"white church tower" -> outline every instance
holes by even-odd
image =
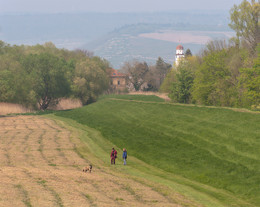
[[[184,58],[184,49],[182,45],[178,45],[176,48],[175,64],[177,67],[179,64],[181,59]]]

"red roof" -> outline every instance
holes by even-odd
[[[111,69],[110,73],[110,77],[125,77],[126,75],[122,73],[121,74],[118,70],[112,69]]]
[[[176,50],[183,50],[183,46],[182,45],[178,45],[176,48]]]

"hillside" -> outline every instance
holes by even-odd
[[[197,54],[203,47],[207,43],[211,40],[222,39],[228,39],[235,35],[225,26],[221,25],[217,26],[205,25],[196,25],[181,23],[177,24],[136,24],[126,25],[115,30],[103,36],[84,45],[83,47],[106,59],[116,68],[120,68],[124,62],[136,59],[141,61],[145,61],[150,64],[155,64],[158,57],[162,57],[167,62],[171,64],[175,61],[175,47],[181,43],[184,46],[185,50],[189,48],[193,54]]]
[[[134,162],[134,156],[143,162],[163,171],[149,170],[151,176],[158,176],[157,182],[166,182],[169,187],[182,194],[206,206],[257,206],[260,202],[260,192],[259,188],[260,180],[259,173],[260,169],[259,138],[260,133],[259,129],[260,118],[259,114],[238,112],[228,109],[215,108],[184,105],[176,105],[157,101],[138,96],[138,101],[132,96],[128,101],[126,95],[110,98],[104,98],[94,104],[78,109],[55,113],[56,116],[65,117],[74,120],[79,123],[100,131],[104,138],[119,148],[127,148],[129,154],[133,159],[129,159],[129,165],[147,172],[147,169],[138,162]],[[104,146],[104,142],[96,142],[103,149],[110,149],[112,146]]]

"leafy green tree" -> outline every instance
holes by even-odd
[[[14,80],[14,76],[16,74],[12,72],[16,65],[16,63],[12,57],[9,56],[11,55],[5,54],[4,53],[4,47],[2,47],[2,54],[0,58],[0,101],[5,102],[12,102],[15,96]]]
[[[185,52],[185,57],[189,57],[192,56],[192,53],[190,49],[188,48]]]
[[[9,47],[9,45],[4,42],[0,40],[0,55],[4,54],[7,47]]]
[[[203,58],[203,62],[198,68],[195,75],[196,77],[194,81],[192,96],[197,103],[202,104],[209,105],[230,106],[230,96],[233,96],[231,88],[232,88],[232,84],[230,81],[231,74],[229,69],[226,63],[227,57],[228,52],[225,50],[213,52]]]
[[[15,96],[15,92],[13,87],[12,86],[13,80],[13,76],[11,72],[12,71],[4,70],[0,70],[0,102],[13,102]]]
[[[229,25],[231,28],[235,30],[238,40],[244,40],[248,46],[252,53],[254,53],[257,45],[260,41],[260,29],[259,25],[260,7],[259,2],[255,2],[255,0],[251,0],[251,3],[246,0],[245,0],[239,5],[234,5],[234,6],[230,11],[230,18],[231,22]]]
[[[251,68],[243,68],[240,70],[241,74],[239,78],[240,88],[242,91],[243,89],[243,99],[242,101],[244,106],[251,107],[253,106],[258,107],[260,106],[260,45],[259,43],[258,50],[258,57],[255,61],[255,63],[253,67]]]
[[[27,93],[28,84],[27,77],[23,70],[19,61],[21,57],[22,59],[23,54],[20,48],[16,46],[12,47],[7,45],[3,48],[1,55],[0,53],[0,101],[6,102],[17,103],[27,106],[28,106],[29,101]]]
[[[100,94],[101,94],[108,89],[109,85],[109,78],[107,74],[107,70],[109,66],[108,62],[97,57],[92,57],[94,58],[87,58],[83,61],[79,61],[76,65],[75,75],[73,83],[73,93],[75,97],[80,99],[84,105],[94,102]]]
[[[0,40],[0,101],[18,103],[31,108],[36,108],[40,107],[41,110],[45,110],[50,106],[57,104],[60,98],[68,96],[73,96],[82,100],[83,104],[87,104],[96,100],[98,95],[104,92],[108,87],[109,78],[107,72],[109,65],[108,61],[103,60],[98,57],[94,57],[92,53],[87,51],[81,50],[70,51],[63,49],[58,49],[53,43],[49,42],[43,45],[27,46],[11,46]]]
[[[172,89],[172,83],[176,81],[176,70],[172,69],[171,69],[166,76],[163,82],[160,87],[160,90],[158,91],[165,93],[171,93]]]
[[[191,93],[191,88],[192,88],[195,76],[196,62],[197,61],[195,57],[185,57],[187,58],[179,63],[176,73],[176,80],[172,82],[172,87],[169,96],[174,102],[185,103],[191,103],[192,98]]]
[[[172,66],[169,64],[165,62],[164,61],[161,57],[158,57],[157,61],[156,62],[155,69],[156,67],[156,74],[158,75],[159,81],[159,87],[162,84],[164,79],[165,79],[166,75],[169,71]]]
[[[25,70],[29,77],[30,82],[32,87],[29,93],[34,95],[36,100],[39,105],[41,110],[46,110],[50,105],[54,105],[58,103],[59,98],[67,96],[70,92],[70,86],[68,76],[68,71],[70,66],[64,59],[56,57],[55,55],[47,53],[40,53],[42,54],[29,55],[24,59],[22,63]]]

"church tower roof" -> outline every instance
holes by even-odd
[[[182,45],[178,45],[176,48],[176,50],[183,50],[184,49]]]

